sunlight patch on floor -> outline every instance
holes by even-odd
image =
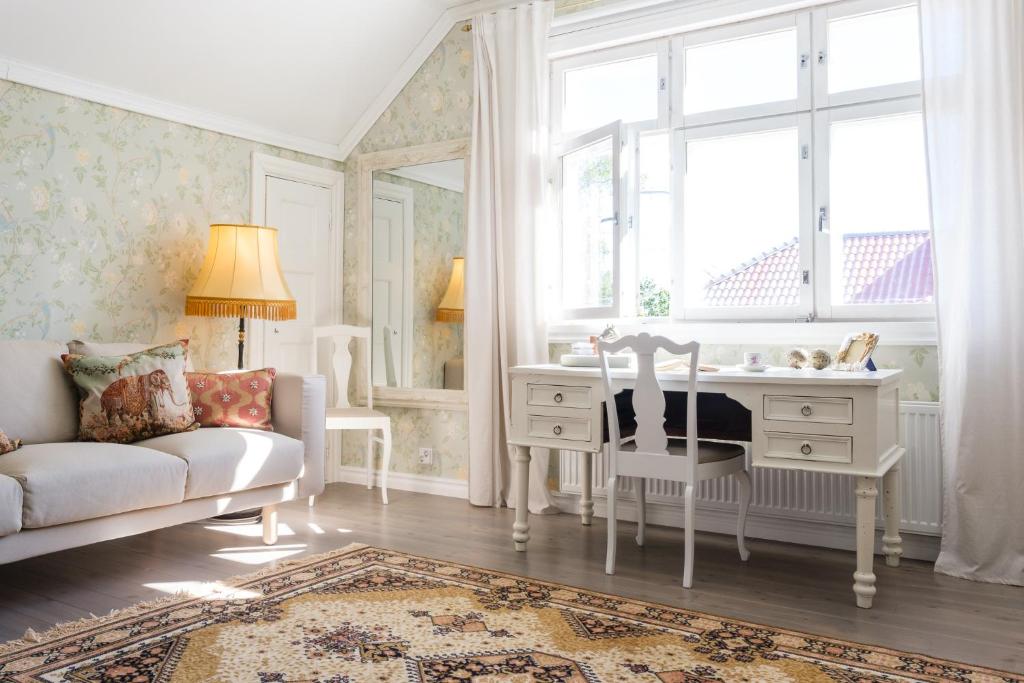
[[[325,532],[322,527],[315,523],[309,522],[307,525],[313,532],[319,535],[324,534]]]
[[[262,535],[262,524],[246,524],[244,525],[211,525],[203,527],[207,530],[220,532],[250,538],[260,538]],[[289,525],[283,522],[278,522],[278,536],[294,536],[295,532]]]
[[[280,544],[273,546],[251,546],[232,548],[223,548],[215,553],[211,553],[211,557],[217,558],[248,565],[257,565],[271,562],[301,553],[307,548],[306,544]]]
[[[353,533],[351,529],[342,528],[338,528],[337,531],[342,534],[346,534]]]
[[[210,600],[231,599],[248,599],[261,597],[261,593],[245,589],[227,586],[219,582],[184,581],[176,582],[159,582],[142,584],[146,587],[171,595],[180,595]]]

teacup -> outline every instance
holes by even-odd
[[[763,364],[763,354],[759,352],[745,352],[743,355],[744,365],[749,366],[758,367]]]

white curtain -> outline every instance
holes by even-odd
[[[974,580],[1023,585],[1024,581],[1024,0],[921,0],[921,12],[925,118],[930,177],[941,367],[942,433],[946,485],[942,544],[935,571]]]
[[[543,224],[547,150],[548,90],[546,43],[552,10],[549,2],[536,2],[477,16],[473,21],[474,65],[474,95],[467,240],[466,295],[467,388],[469,407],[469,501],[476,505],[500,505],[515,500],[510,487],[510,454],[506,442],[509,429],[509,368],[519,364],[546,362],[548,354],[538,273],[538,232]],[[547,487],[548,451],[533,448],[530,491],[530,511],[537,513],[556,511]]]

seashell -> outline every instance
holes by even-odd
[[[806,349],[798,348],[794,348],[787,353],[787,363],[789,367],[797,369],[806,367],[809,361],[809,355]]]
[[[830,366],[832,362],[831,354],[827,350],[821,349],[814,349],[810,355],[810,364],[814,369],[821,370]]]

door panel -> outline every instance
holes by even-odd
[[[331,322],[330,224],[331,194],[328,188],[268,176],[266,182],[266,225],[277,228],[282,271],[297,303],[297,319],[292,321],[268,322],[264,325],[264,364],[281,372],[311,373],[312,327]]]
[[[400,352],[407,342],[406,337],[412,331],[405,329],[403,300],[407,267],[405,260],[412,256],[405,254],[405,241],[406,205],[402,202],[375,194],[373,202],[373,306],[372,310],[373,352],[372,363],[374,384],[386,385],[386,366],[384,348],[384,332],[386,326],[391,332],[391,343],[394,350],[395,377],[405,377],[409,369],[405,368],[405,354]]]

